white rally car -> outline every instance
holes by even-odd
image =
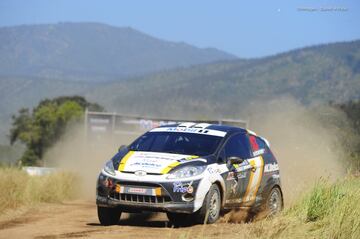
[[[132,212],[153,211],[166,212],[170,221],[177,225],[186,222],[214,223],[219,217],[221,211],[236,208],[247,208],[254,212],[261,210],[266,210],[271,214],[276,213],[282,209],[283,203],[278,163],[270,149],[269,144],[265,139],[248,130],[231,126],[188,123],[183,123],[155,128],[141,136],[128,146],[121,147],[116,155],[106,163],[98,178],[97,187],[97,195],[98,217],[102,225],[108,225],[117,224],[120,218],[121,212]]]

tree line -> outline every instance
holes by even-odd
[[[65,132],[70,123],[82,122],[85,110],[87,108],[94,111],[104,111],[103,107],[96,103],[91,103],[81,96],[65,96],[52,99],[42,100],[38,105],[31,110],[28,108],[23,108],[19,110],[17,114],[12,116],[12,126],[10,130],[10,143],[13,144],[18,141],[25,145],[26,149],[20,159],[20,164],[23,166],[36,165],[41,165],[43,156],[46,151],[58,141]]]

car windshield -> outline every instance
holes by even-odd
[[[202,156],[213,154],[217,148],[222,138],[218,136],[207,135],[192,133],[166,132],[148,132],[139,138],[130,145],[128,149],[135,151],[143,151],[158,152],[171,153],[191,155]]]

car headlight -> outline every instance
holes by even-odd
[[[167,178],[169,179],[186,178],[195,176],[199,175],[204,172],[204,171],[206,168],[206,166],[186,166],[188,167],[181,168],[171,173],[170,174]]]
[[[106,162],[104,167],[104,171],[112,175],[115,175],[115,171],[114,166],[112,160],[110,160]]]

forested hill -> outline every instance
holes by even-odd
[[[266,102],[272,99],[290,96],[305,104],[317,102],[326,104],[330,101],[339,102],[360,99],[360,41],[352,41],[304,48],[264,58],[244,60],[232,60],[164,71],[143,76],[108,82],[97,82],[71,81],[60,78],[20,77],[10,76],[0,78],[0,119],[2,123],[0,130],[0,135],[4,136],[8,128],[11,114],[15,113],[19,108],[33,106],[45,97],[49,98],[62,95],[83,95],[89,100],[104,105],[107,109],[128,114],[137,114],[167,117],[196,118],[205,118],[222,116],[227,117],[236,117],[245,108],[250,106],[252,102]]]
[[[60,23],[58,24],[26,25],[0,28],[0,75],[13,76],[27,76],[44,78],[83,81],[105,81],[116,79],[174,68],[183,67],[223,60],[235,59],[235,56],[213,48],[198,48],[185,43],[178,43],[158,39],[128,27],[115,27],[98,23]]]
[[[330,101],[339,102],[345,102],[349,100],[360,99],[360,41],[358,41],[328,44],[300,49],[264,58],[248,60],[237,60],[203,65],[182,69],[164,72],[134,79],[124,82],[113,83],[100,87],[88,94],[90,98],[104,104],[109,108],[114,110],[132,113],[160,114],[165,116],[169,114],[216,114],[234,115],[250,103],[255,101],[266,102],[272,99],[290,96],[305,104],[310,104],[315,102],[326,103]]]

